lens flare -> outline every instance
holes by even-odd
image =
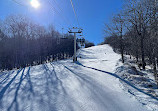
[[[38,0],[31,0],[31,3],[32,7],[37,8],[41,5],[40,4]]]

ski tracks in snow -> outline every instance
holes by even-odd
[[[146,111],[147,109],[133,97],[131,97],[124,92],[120,87],[120,83],[119,79],[111,75],[105,73],[101,70],[105,70],[110,72],[114,71],[116,63],[120,57],[112,51],[111,47],[104,45],[106,46],[99,46],[86,49],[79,55],[81,56],[80,61],[85,65],[91,67],[95,66],[102,69],[100,70],[96,70],[93,68],[83,67],[82,65],[74,63],[69,60],[54,62],[36,66],[24,68],[19,70],[11,71],[7,73],[0,74],[0,110],[3,111]],[[104,50],[106,50],[106,55],[104,51]]]
[[[72,63],[70,61],[66,62],[55,62],[41,65],[33,67],[24,68],[20,70],[16,71],[11,71],[9,76],[5,75],[0,81],[2,87],[0,87],[0,109],[6,111],[6,110],[11,111],[37,111],[35,110],[42,111],[99,111],[114,111],[118,110],[125,111],[130,111],[134,105],[138,106],[132,103],[134,100],[130,101],[131,103],[126,103],[128,98],[126,99],[122,99],[122,96],[117,96],[123,92],[115,91],[114,87],[115,88],[119,88],[116,86],[110,86],[111,82],[110,80],[105,79],[105,74],[99,73],[96,71],[81,66],[77,64]],[[128,108],[123,106],[128,104]],[[137,110],[139,111],[139,106]]]

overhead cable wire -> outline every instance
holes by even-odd
[[[54,2],[61,12],[63,12],[62,8],[60,6],[57,2],[56,0],[53,0]],[[68,20],[65,16],[64,16],[68,23],[70,24],[69,18]]]
[[[80,26],[79,23],[79,21],[74,7],[72,0],[70,0],[71,4],[72,7],[75,15],[75,17],[79,26]]]
[[[67,24],[70,24],[68,20],[56,9],[52,4],[51,6],[52,2],[51,4],[50,0],[48,0],[49,3],[53,11],[55,11]]]
[[[16,1],[17,0],[11,0],[14,2],[19,5],[23,6],[27,6],[23,4]]]

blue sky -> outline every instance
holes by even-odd
[[[70,28],[74,26],[78,26],[77,21],[73,12],[70,2],[70,0],[38,0],[41,4],[39,8],[37,9],[31,7],[30,2],[32,0],[15,0],[24,5],[21,5],[17,4],[11,0],[0,0],[0,19],[3,20],[8,16],[12,14],[23,14],[34,20],[36,22],[42,25],[48,26],[50,24],[54,25],[55,29],[61,32],[63,26],[65,34],[68,30],[68,28]],[[83,33],[86,39],[97,44],[103,41],[104,35],[103,31],[104,25],[104,23],[109,23],[111,18],[113,14],[117,13],[121,10],[123,2],[123,0],[72,0],[76,11],[80,26],[80,27],[84,28]]]

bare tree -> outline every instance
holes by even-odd
[[[129,4],[126,10],[127,11],[126,13],[127,19],[131,24],[132,26],[135,30],[138,35],[138,36],[140,39],[140,46],[141,52],[142,64],[144,70],[145,68],[145,63],[146,65],[145,60],[144,45],[145,33],[146,35],[149,20],[148,15],[149,9],[150,8],[146,7],[145,1],[141,0],[140,1],[136,0],[130,0],[129,3]]]
[[[144,70],[145,68],[146,62],[149,66],[150,64],[153,68],[155,79],[157,82],[158,84],[158,76],[157,72],[158,62],[158,36],[158,1],[156,0],[128,0],[128,1],[125,6],[121,13],[122,17],[117,15],[113,17],[113,24],[109,26],[108,27],[108,31],[111,32],[112,32],[109,38],[106,39],[106,43],[107,42],[115,49],[120,49],[120,48],[117,43],[121,42],[120,41],[120,39],[117,39],[117,36],[121,35],[121,22],[126,29],[123,29],[124,32],[122,32],[123,36],[123,38],[124,52],[122,53],[126,53],[125,52],[137,58],[137,63],[141,58],[141,63],[138,64],[143,66],[142,67]],[[123,24],[122,22],[123,20]],[[115,35],[115,39],[114,37]]]
[[[113,17],[112,24],[111,26],[105,24],[105,31],[104,29],[105,33],[108,33],[114,36],[118,36],[119,38],[119,46],[121,54],[122,59],[122,63],[124,63],[124,48],[123,35],[124,25],[124,21],[123,17],[119,14],[117,14],[117,15]]]

